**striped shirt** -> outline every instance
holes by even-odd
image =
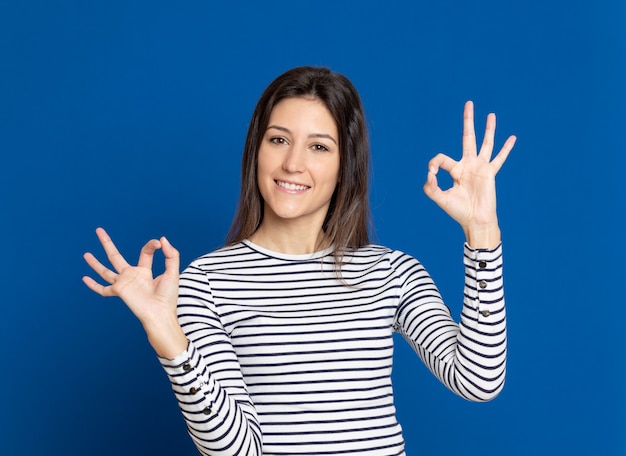
[[[405,455],[402,431],[396,418],[391,381],[393,346],[393,332],[400,332],[435,376],[454,392],[471,401],[489,401],[502,390],[505,374],[506,336],[501,247],[491,250],[474,250],[464,245],[465,280],[464,299],[460,322],[456,324],[428,273],[416,259],[402,252],[375,245],[366,246],[346,255],[338,278],[330,249],[309,255],[291,255],[273,252],[246,241],[217,250],[194,261],[181,275],[178,310],[179,321],[189,340],[188,349],[172,360],[160,359],[170,380],[192,439],[202,455],[277,456],[325,455],[330,456],[378,456]]]

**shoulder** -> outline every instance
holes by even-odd
[[[414,257],[407,253],[401,250],[391,248],[386,246],[375,244],[370,244],[355,250],[355,255],[366,257],[371,256],[382,256],[391,260],[396,260],[400,258],[406,259],[410,258],[417,261]]]
[[[421,265],[417,259],[410,255],[400,250],[390,248],[382,245],[370,244],[351,251],[346,256],[344,263],[367,264],[384,264],[389,268],[394,270],[401,269],[409,265]]]
[[[195,270],[204,272],[208,272],[217,269],[221,269],[230,264],[244,263],[250,261],[255,252],[243,243],[239,243],[231,245],[224,246],[205,254],[197,258],[188,265],[187,270]]]

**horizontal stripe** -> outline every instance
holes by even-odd
[[[471,401],[489,401],[501,391],[505,377],[506,335],[501,250],[464,250],[465,284],[460,324],[455,322],[430,276],[416,258],[374,244],[346,254],[338,280],[331,251],[306,255],[285,255],[268,251],[246,241],[217,250],[194,261],[180,277],[178,318],[189,340],[189,348],[173,360],[161,359],[199,452],[205,455],[273,456],[284,455],[404,456],[404,442],[400,425],[396,419],[391,379],[394,333],[399,332],[438,379],[455,393]]]

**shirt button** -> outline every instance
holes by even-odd
[[[488,310],[484,310],[480,312],[483,317],[487,317],[490,316],[490,311]]]
[[[190,393],[192,394],[196,394],[198,391],[198,389],[194,387],[190,388]]]
[[[480,261],[479,264],[479,268],[483,269],[486,268],[487,264],[485,261]]]
[[[483,289],[487,287],[487,283],[483,280],[479,282],[479,286],[482,290]]]
[[[182,365],[184,371],[188,371],[191,370],[191,365],[189,363],[185,363],[184,365],[183,363],[183,367]]]
[[[210,406],[208,406],[204,408],[203,413],[203,414],[208,415],[210,414],[212,410]]]

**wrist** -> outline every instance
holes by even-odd
[[[144,328],[146,332],[149,342],[155,351],[157,355],[163,358],[172,359],[186,349],[188,345],[188,340],[176,318],[165,320],[166,321],[153,322],[149,324],[144,324]]]
[[[467,244],[474,249],[492,249],[498,246],[501,242],[501,232],[498,224],[496,222],[492,224],[464,227],[463,228],[465,235]]]

